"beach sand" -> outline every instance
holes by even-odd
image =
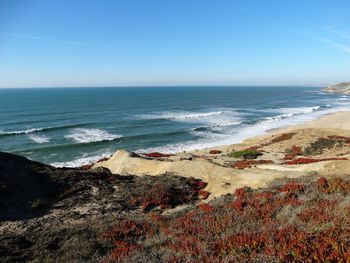
[[[245,140],[239,144],[215,147],[205,149],[179,153],[173,156],[161,158],[152,158],[138,157],[125,150],[119,150],[108,160],[95,164],[92,168],[104,167],[109,169],[112,173],[127,175],[150,175],[155,176],[167,173],[188,177],[198,178],[208,183],[206,190],[211,193],[207,201],[228,193],[233,193],[235,189],[246,186],[253,188],[265,187],[274,180],[280,178],[293,178],[310,175],[331,176],[343,176],[345,172],[350,172],[350,161],[341,159],[350,159],[350,111],[330,114],[305,124],[292,126],[271,131],[266,134]],[[239,169],[232,167],[243,161],[241,158],[234,158],[227,155],[233,151],[238,151],[253,147],[263,154],[253,161],[267,160],[270,164],[254,164],[244,169]],[[290,165],[285,162],[306,158],[319,161],[314,163]],[[286,158],[290,153],[293,147],[299,149],[298,153]],[[220,154],[210,154],[210,150],[220,150]],[[313,148],[309,146],[314,142],[318,142]],[[339,160],[323,160],[335,157]]]

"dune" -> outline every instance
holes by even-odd
[[[350,112],[336,112],[305,124],[287,127],[272,131],[264,135],[248,139],[239,144],[230,145],[180,153],[170,157],[150,158],[134,155],[124,150],[119,150],[108,160],[95,164],[92,168],[104,167],[117,174],[126,174],[139,176],[144,175],[158,176],[164,174],[171,174],[200,179],[208,183],[205,190],[211,193],[207,201],[228,193],[233,193],[235,189],[246,186],[253,188],[265,187],[269,183],[278,178],[295,178],[316,173],[323,176],[332,176],[341,175],[346,171],[350,171],[350,161],[346,160],[350,155]],[[258,149],[263,155],[256,158],[256,163],[244,169],[237,169],[232,166],[236,163],[243,159],[230,157],[228,153],[254,147]],[[287,165],[285,158],[292,147],[300,147],[300,152],[292,160],[300,158],[318,160],[317,162],[293,165]],[[320,147],[320,152],[309,152],[313,143],[315,148]],[[214,154],[210,154],[211,150],[217,150]],[[265,160],[272,164],[264,164]]]

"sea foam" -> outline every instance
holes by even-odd
[[[312,107],[286,108],[274,109],[277,115],[272,117],[265,118],[252,125],[244,125],[235,131],[229,131],[225,134],[215,134],[208,132],[201,132],[196,131],[195,135],[201,135],[201,137],[194,141],[189,141],[165,145],[163,146],[138,150],[137,152],[147,152],[156,151],[168,153],[173,153],[198,149],[203,149],[203,148],[240,143],[245,139],[264,134],[269,130],[284,127],[290,125],[302,124],[308,121],[313,120],[323,115],[341,110],[338,108],[333,108],[329,109],[329,107],[314,106]]]
[[[77,128],[71,130],[70,134],[66,135],[65,134],[65,138],[70,139],[78,143],[89,143],[93,142],[112,141],[120,138],[123,136],[119,135],[111,134],[104,130],[98,129]]]
[[[35,142],[40,144],[47,143],[50,141],[50,138],[46,136],[41,135],[41,136],[33,134],[29,134],[28,137]]]
[[[81,166],[90,164],[95,162],[102,158],[111,156],[111,153],[104,153],[104,154],[93,156],[88,156],[84,155],[83,157],[77,158],[73,160],[64,162],[55,162],[51,163],[52,166],[57,167],[70,167],[72,168],[77,167],[81,167]]]

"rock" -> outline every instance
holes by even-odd
[[[333,93],[339,94],[350,95],[350,82],[344,82],[334,85],[332,85],[326,88],[325,91],[328,93],[335,94]]]

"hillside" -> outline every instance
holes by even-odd
[[[331,262],[346,261],[350,255],[350,235],[348,230],[350,226],[350,178],[347,173],[324,177],[315,174],[297,179],[281,179],[272,181],[267,187],[254,190],[248,187],[242,188],[206,203],[201,202],[211,194],[202,190],[207,184],[199,180],[170,175],[152,176],[123,176],[111,174],[108,170],[100,168],[87,171],[83,169],[58,169],[7,153],[0,153],[0,207],[1,211],[0,226],[0,262],[284,262],[288,261],[303,262],[313,257],[316,261],[325,260]]]
[[[335,93],[347,95],[350,95],[350,82],[344,82],[334,85],[332,85],[326,88],[325,91],[329,93]]]

